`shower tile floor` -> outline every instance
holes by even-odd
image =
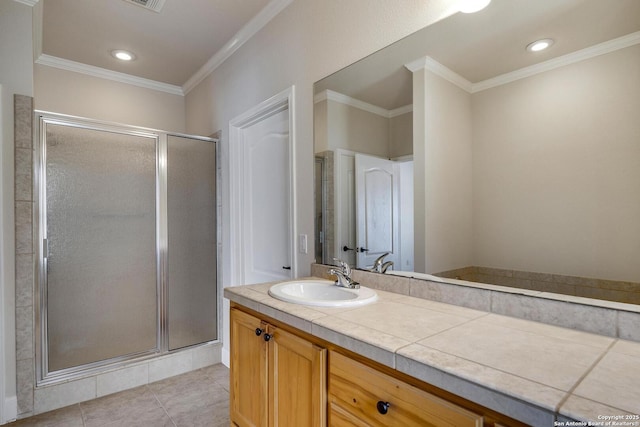
[[[229,369],[220,363],[198,370],[139,387],[20,420],[6,426],[11,427],[39,427],[43,426],[60,427],[94,427],[103,426],[114,427],[118,426],[125,427],[195,427],[199,426],[216,427],[229,425]]]

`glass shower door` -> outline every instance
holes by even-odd
[[[158,325],[158,273],[156,233],[156,173],[158,136],[151,134],[114,132],[51,122],[43,124],[46,128],[43,154],[45,202],[43,253],[46,282],[44,323],[46,330],[44,344],[46,348],[45,374],[94,364],[115,358],[155,352],[159,350]]]
[[[168,235],[167,265],[168,307],[168,348],[172,350],[217,339],[217,326],[216,215],[216,153],[215,144],[209,140],[202,140],[181,136],[169,135],[167,145],[167,213]]]

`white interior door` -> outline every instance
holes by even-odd
[[[399,201],[398,197],[399,183],[395,162],[385,159],[360,154],[356,154],[355,159],[356,187],[356,216],[357,268],[370,268],[377,257],[385,253],[390,254],[384,259],[398,265],[400,252],[399,239]]]
[[[292,278],[291,183],[289,129],[289,108],[280,109],[257,119],[243,129],[243,143],[242,156],[244,175],[242,193],[242,238],[244,265],[243,275],[245,284],[284,280]]]

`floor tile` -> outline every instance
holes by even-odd
[[[217,364],[149,384],[35,416],[12,423],[11,427],[174,427],[178,426],[189,427],[218,427],[229,425],[229,369],[221,364]]]
[[[84,423],[86,427],[97,427],[120,421],[133,420],[138,416],[142,414],[148,414],[154,412],[165,413],[155,396],[146,385],[79,404],[83,414]]]
[[[230,424],[229,415],[229,399],[210,405],[205,406],[189,412],[180,414],[173,419],[177,427],[216,427],[227,426]]]
[[[10,424],[11,427],[83,427],[82,413],[78,404],[74,405],[20,420]]]

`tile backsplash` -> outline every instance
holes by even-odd
[[[541,291],[535,291],[513,287],[481,283],[469,281],[464,284],[451,283],[376,273],[360,270],[353,270],[352,277],[364,286],[373,288],[494,313],[568,328],[593,333],[640,342],[640,306],[636,305],[592,299]],[[334,279],[328,272],[331,266],[316,264],[311,265],[311,276]]]
[[[597,279],[591,278],[544,273],[483,267],[479,266],[471,266],[463,268],[434,274],[439,277],[459,279],[474,282],[485,283],[533,290],[543,292],[547,292],[633,304],[640,304],[640,283]]]

